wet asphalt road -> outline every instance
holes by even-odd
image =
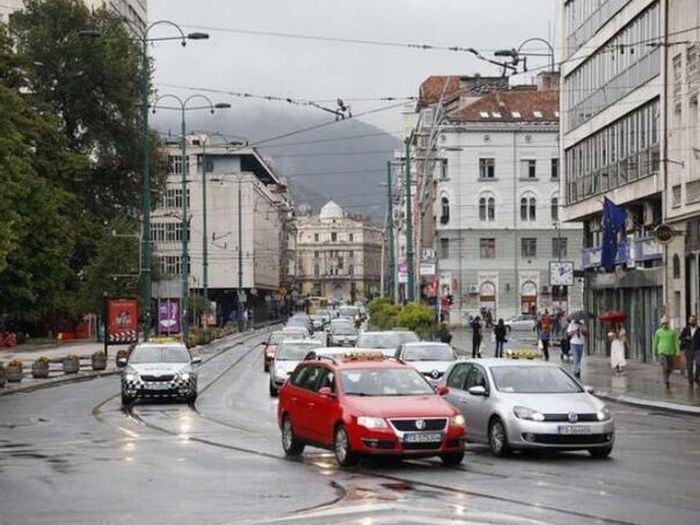
[[[195,407],[173,403],[138,403],[128,412],[120,409],[118,377],[108,377],[0,398],[0,523],[101,523],[206,524],[282,522],[312,524],[375,523],[398,524],[505,523],[582,523],[700,524],[700,420],[611,404],[617,426],[617,445],[610,459],[593,461],[585,452],[554,455],[518,455],[504,459],[495,459],[481,446],[471,445],[461,468],[443,468],[438,460],[366,463],[352,470],[339,470],[330,453],[308,447],[300,462],[284,459],[275,420],[276,401],[269,398],[258,343],[263,337],[259,334],[211,359],[200,367],[200,395]]]

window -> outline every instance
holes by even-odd
[[[561,238],[557,237],[552,239],[552,253],[553,257],[558,258],[562,258],[567,257],[568,250],[567,249],[568,242],[567,238]]]
[[[551,201],[551,217],[553,222],[558,222],[559,218],[559,206],[558,199],[557,197],[553,197]]]
[[[495,199],[492,197],[490,197],[487,202],[487,212],[488,220],[490,221],[494,221],[495,219]]]
[[[672,188],[672,207],[677,207],[681,205],[682,195],[682,188],[680,184],[678,185],[674,185]]]
[[[160,259],[160,270],[162,275],[181,275],[181,260],[180,256],[161,256]]]
[[[543,115],[541,111],[533,111],[533,116],[538,119],[544,118],[543,117]]]
[[[337,242],[338,237],[337,232],[332,232],[331,235],[331,242]]]
[[[343,268],[344,261],[342,257],[339,257],[337,261],[337,268],[342,270]]]
[[[521,238],[521,257],[526,258],[536,257],[536,238]]]
[[[352,250],[350,250],[346,253],[348,253],[348,260],[353,260],[354,258],[354,251]]]
[[[491,179],[495,178],[495,158],[479,158],[479,175],[480,179]]]
[[[522,221],[536,221],[536,199],[533,197],[522,197],[520,203],[520,213]]]
[[[349,264],[348,267],[348,274],[352,276],[353,274],[354,276],[354,266],[353,264]]]
[[[486,198],[482,197],[479,201],[479,219],[482,221],[486,221],[486,216],[487,218],[486,211]]]
[[[319,251],[314,251],[314,258],[317,259],[319,258]]]
[[[172,155],[168,157],[169,163],[169,170],[170,174],[182,174],[182,155]],[[187,159],[187,167],[189,172],[189,156]]]
[[[440,224],[448,224],[450,217],[450,212],[449,201],[447,197],[442,197],[441,202],[441,211]]]
[[[316,391],[318,383],[325,368],[317,366],[306,366],[297,370],[290,382],[296,387],[311,391]]]
[[[440,258],[445,259],[449,258],[449,239],[445,238],[440,238],[440,252],[439,256]]]
[[[531,179],[536,179],[536,160],[521,160],[521,177]]]
[[[320,267],[317,263],[315,266],[314,264],[314,274],[315,276],[319,276],[320,274]]]
[[[172,188],[167,190],[166,189],[163,206],[167,208],[182,208],[183,204],[182,199],[182,188]],[[190,207],[190,191],[191,190],[187,189],[187,206]]]
[[[319,242],[319,235],[320,234],[316,233],[314,235],[314,242]]]
[[[680,258],[678,254],[674,254],[673,259],[673,278],[675,279],[679,279],[680,277]]]
[[[495,252],[495,238],[480,238],[480,257],[483,259],[494,259],[496,255]]]
[[[551,171],[550,175],[552,180],[558,180],[559,178],[559,159],[557,158],[552,158],[551,161]]]
[[[349,236],[349,242],[354,242],[354,234],[350,233]]]
[[[536,219],[536,199],[531,197],[529,200],[529,217],[530,221],[535,221]]]
[[[520,202],[520,209],[521,221],[527,221],[528,215],[528,205],[527,200],[526,198],[522,198]]]
[[[464,363],[454,366],[447,380],[447,386],[452,388],[463,389],[466,378],[469,372],[473,365]]]

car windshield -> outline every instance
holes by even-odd
[[[346,395],[371,396],[402,396],[434,394],[434,390],[416,370],[411,368],[370,368],[364,369],[358,368],[356,369],[349,369],[341,371],[343,390]]]
[[[303,318],[292,318],[288,320],[287,325],[289,327],[305,327],[309,324],[308,323],[307,319]]]
[[[347,324],[338,324],[333,326],[331,330],[333,334],[338,335],[357,335],[358,331],[353,325]]]
[[[356,307],[343,307],[339,309],[339,315],[342,317],[354,317],[358,315],[359,315],[359,309]]]
[[[188,350],[180,346],[143,346],[138,347],[133,350],[129,359],[129,364],[165,363],[190,363],[190,356]]]
[[[402,356],[402,359],[409,361],[448,361],[455,360],[456,358],[450,346],[446,344],[434,344],[432,345],[407,345],[404,349]]]
[[[400,342],[400,344],[411,342],[417,342],[420,340],[418,336],[414,332],[410,331],[396,331],[395,333],[397,334]]]
[[[316,313],[316,315],[326,318],[330,316],[330,312],[327,310],[317,310]]]
[[[400,344],[400,340],[397,333],[389,332],[387,333],[363,333],[358,338],[356,346],[360,348],[390,349],[394,352]]]
[[[284,341],[278,348],[276,359],[283,361],[302,361],[308,353],[314,349],[322,346],[319,341],[291,342]]]
[[[296,340],[303,339],[304,337],[303,333],[299,332],[276,332],[271,335],[268,344],[275,345],[279,344],[282,340]]]
[[[491,369],[496,389],[501,392],[508,393],[529,393],[536,394],[541,393],[545,394],[558,393],[579,393],[583,391],[581,387],[575,380],[559,367],[545,366],[495,366]]]

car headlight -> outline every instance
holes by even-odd
[[[286,370],[282,367],[277,367],[275,370],[275,376],[278,378],[283,379],[281,378],[286,378]]]
[[[465,418],[460,414],[453,416],[449,420],[450,426],[463,427],[465,426],[466,422],[465,423]]]
[[[605,421],[611,419],[611,415],[608,408],[604,406],[602,409],[597,412],[597,419],[600,421]]]
[[[357,418],[357,424],[369,429],[383,429],[388,428],[388,425],[384,418],[372,417],[361,416]]]
[[[188,372],[182,372],[180,373],[175,377],[183,381],[188,381],[190,378],[190,373]]]
[[[544,415],[534,410],[525,407],[519,406],[513,407],[513,412],[515,416],[521,419],[527,420],[538,421],[544,421],[545,419]]]
[[[140,380],[140,376],[135,372],[129,372],[131,373],[126,373],[124,377],[127,382],[139,382]]]

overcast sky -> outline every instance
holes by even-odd
[[[173,41],[152,46],[151,53],[156,62],[155,83],[160,93],[192,93],[163,85],[168,84],[305,99],[406,97],[416,95],[420,82],[431,74],[494,74],[496,69],[464,53],[424,50],[238,34],[214,29],[238,29],[403,43],[472,47],[491,57],[494,49],[516,47],[526,38],[542,37],[555,43],[559,1],[554,0],[156,0],[149,0],[149,21],[167,19],[182,25],[186,31],[205,31],[210,33],[210,41],[190,42],[184,50]],[[394,134],[400,130],[400,110],[393,110],[362,119]],[[223,94],[207,93],[216,101],[225,101],[245,110],[261,104],[285,108],[285,104],[238,99]],[[390,104],[382,101],[352,102],[353,113]],[[156,29],[150,36],[165,35],[168,29]],[[289,111],[319,111],[306,108],[289,107]],[[540,65],[532,58],[531,66]]]

